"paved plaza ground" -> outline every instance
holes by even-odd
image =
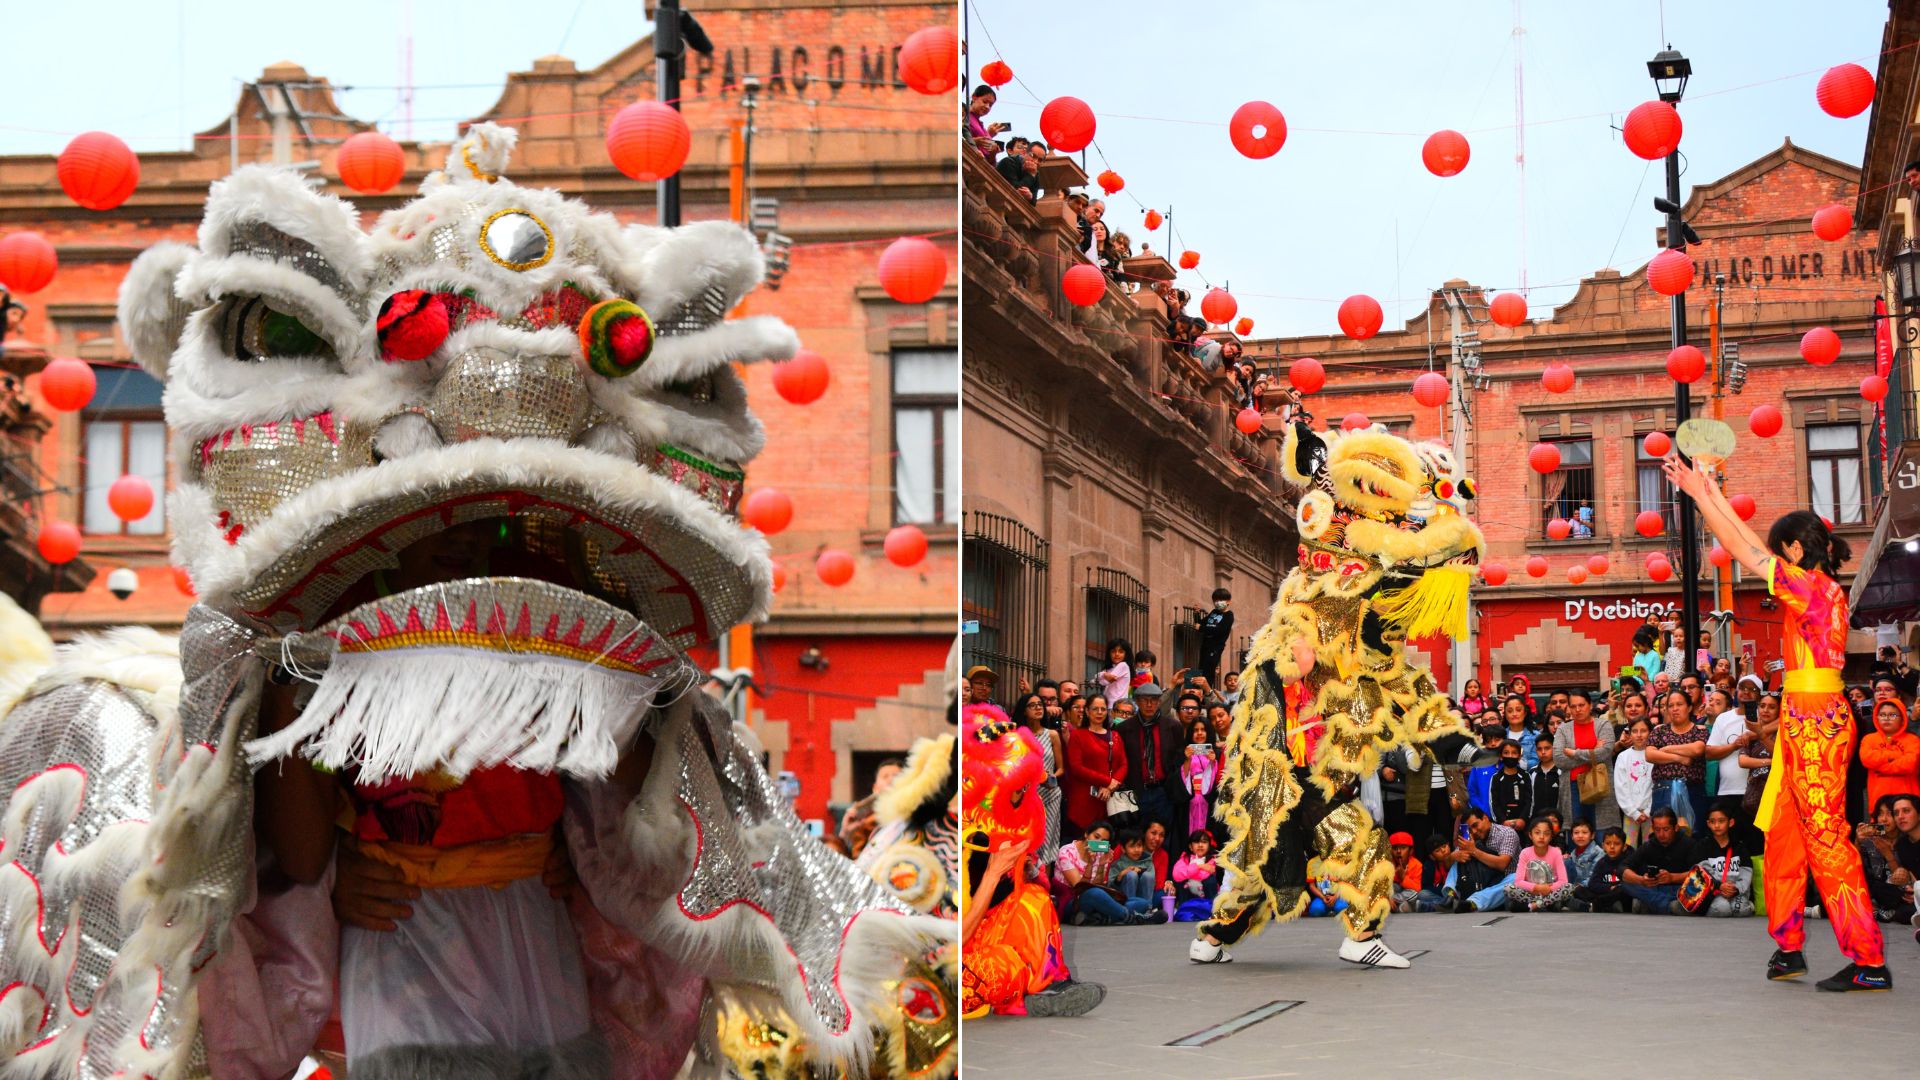
[[[1342,932],[1331,918],[1283,924],[1234,949],[1234,963],[1202,967],[1185,959],[1192,926],[1066,929],[1069,962],[1077,978],[1106,984],[1109,993],[1100,1010],[1078,1019],[989,1018],[964,1024],[963,1077],[1247,1080],[1270,1077],[1361,1078],[1404,1075],[1481,1080],[1561,1077],[1920,1078],[1920,949],[1908,928],[1885,926],[1893,993],[1821,994],[1811,985],[1844,965],[1826,921],[1808,924],[1808,978],[1769,984],[1762,971],[1773,946],[1761,918],[1725,920],[1621,915],[1533,914],[1504,917],[1482,914],[1397,916],[1389,922],[1387,938],[1402,953],[1425,950],[1407,971],[1367,970],[1335,959]]]

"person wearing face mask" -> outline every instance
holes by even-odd
[[[1528,816],[1532,807],[1531,784],[1523,765],[1521,746],[1510,738],[1500,745],[1500,769],[1491,779],[1490,794],[1492,816],[1501,824],[1518,831],[1526,831],[1528,824]]]
[[[1196,617],[1201,639],[1200,660],[1195,672],[1205,677],[1209,686],[1217,684],[1218,669],[1231,635],[1235,616],[1230,607],[1232,593],[1223,587],[1212,591],[1212,610]]]

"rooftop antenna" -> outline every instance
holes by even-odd
[[[414,89],[413,84],[413,27],[414,5],[413,0],[404,0],[402,14],[400,101],[402,116],[402,139],[408,141],[414,140],[413,119]]]
[[[1524,81],[1523,48],[1525,31],[1522,22],[1522,0],[1513,0],[1514,104],[1514,127],[1515,154],[1519,191],[1518,198],[1520,250],[1519,273],[1519,290],[1523,297],[1527,294],[1527,225],[1525,159]]]

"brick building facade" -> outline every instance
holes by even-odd
[[[981,158],[963,154],[962,228],[965,232],[965,328],[963,339],[966,540],[962,582],[965,663],[993,666],[1002,679],[998,700],[1012,703],[1018,677],[1085,678],[1102,666],[1105,641],[1119,636],[1158,654],[1160,679],[1199,659],[1193,621],[1219,585],[1232,591],[1237,624],[1225,664],[1236,668],[1246,643],[1265,618],[1296,545],[1292,508],[1277,472],[1278,436],[1237,432],[1224,374],[1204,369],[1169,340],[1168,311],[1151,290],[1128,292],[1112,282],[1098,304],[1076,308],[1061,295],[1061,275],[1081,257],[1073,214],[1059,193],[1087,181],[1070,159],[1055,157],[1042,167],[1047,196],[1034,206]],[[1172,280],[1174,269],[1156,255],[1127,260],[1129,280]]]
[[[1664,549],[1679,566],[1670,489],[1640,445],[1646,433],[1675,431],[1674,384],[1664,369],[1669,346],[1669,301],[1646,286],[1643,268],[1627,274],[1599,269],[1547,317],[1504,328],[1488,320],[1487,294],[1458,280],[1435,291],[1425,312],[1365,342],[1326,337],[1252,341],[1248,351],[1281,368],[1296,356],[1316,356],[1327,366],[1327,386],[1307,406],[1334,423],[1352,411],[1417,437],[1449,439],[1452,405],[1423,408],[1408,393],[1413,377],[1428,369],[1450,373],[1454,297],[1485,388],[1467,390],[1466,462],[1480,489],[1472,510],[1487,538],[1490,558],[1510,571],[1504,586],[1476,585],[1472,671],[1455,680],[1444,642],[1420,642],[1441,681],[1457,689],[1467,674],[1496,679],[1525,672],[1536,685],[1595,688],[1631,658],[1630,636],[1650,611],[1680,604],[1677,577],[1655,583],[1644,569],[1647,554]],[[1879,467],[1874,405],[1860,397],[1859,381],[1873,370],[1873,300],[1880,290],[1879,251],[1866,232],[1825,243],[1811,233],[1809,218],[1821,206],[1854,201],[1858,169],[1788,143],[1724,178],[1694,187],[1683,212],[1703,241],[1690,250],[1699,268],[1687,298],[1689,341],[1714,358],[1709,302],[1719,297],[1718,342],[1734,344],[1746,370],[1743,392],[1716,388],[1714,369],[1693,385],[1693,416],[1722,416],[1739,440],[1725,471],[1726,490],[1754,496],[1758,529],[1792,508],[1814,505],[1859,549],[1865,546]],[[1715,647],[1764,662],[1778,657],[1780,613],[1761,584],[1733,568],[1719,584],[1703,556],[1700,611],[1734,611]],[[1836,330],[1844,344],[1838,362],[1819,368],[1800,358],[1799,338],[1815,325]],[[1764,439],[1748,431],[1747,414],[1763,403],[1777,407],[1787,422],[1778,435]],[[1563,466],[1552,476],[1537,475],[1525,462],[1530,445],[1559,443]],[[1584,504],[1592,512],[1591,537],[1547,538],[1549,519],[1578,517]],[[1578,381],[1569,393],[1549,393],[1540,376],[1550,361],[1570,364]],[[1635,517],[1649,508],[1668,517],[1666,533],[1651,540],[1636,533]],[[1566,571],[1599,555],[1608,569],[1572,585]],[[1535,580],[1522,567],[1534,555],[1545,556],[1549,572]],[[1854,649],[1870,654],[1873,637],[1860,633]]]
[[[876,761],[946,729],[943,686],[954,626],[958,494],[940,487],[958,395],[956,283],[924,305],[899,305],[879,288],[874,265],[886,243],[904,234],[929,234],[954,261],[955,103],[913,92],[898,80],[898,44],[922,26],[958,22],[955,5],[884,0],[690,0],[716,51],[690,58],[682,103],[694,138],[681,178],[686,221],[730,216],[744,86],[758,79],[747,193],[780,199],[778,230],[793,239],[792,263],[779,289],[754,292],[740,312],[780,314],[832,368],[826,396],[803,408],[778,398],[764,364],[746,370],[749,395],[770,436],[747,482],[788,492],[797,507],[792,526],[771,541],[788,581],[752,642],[757,695],[749,717],[771,755],[770,767],[799,775],[803,818],[864,794]],[[34,351],[94,362],[101,390],[82,415],[60,415],[40,444],[39,464],[61,489],[38,503],[40,514],[81,523],[97,578],[81,592],[48,598],[42,616],[55,637],[126,622],[176,627],[190,602],[172,582],[164,511],[123,529],[100,505],[106,486],[124,470],[165,482],[158,386],[130,366],[113,318],[117,285],[133,257],[159,239],[192,242],[208,185],[245,161],[313,161],[328,190],[351,199],[365,222],[411,197],[420,179],[443,160],[446,144],[405,144],[407,177],[387,195],[357,196],[340,186],[331,160],[343,138],[372,125],[341,116],[322,74],[279,63],[241,90],[233,115],[206,129],[189,152],[142,154],[140,189],[114,212],[78,209],[58,189],[52,156],[0,157],[0,229],[37,229],[56,245],[61,270],[8,342],[8,359],[35,371]],[[603,127],[620,105],[655,95],[651,40],[643,38],[589,71],[555,55],[508,75],[498,101],[480,117],[520,129],[511,175],[520,184],[555,188],[630,222],[654,220],[654,185],[631,182],[608,163]],[[933,543],[926,561],[909,571],[886,562],[878,546],[889,527],[908,518],[922,525]],[[817,551],[830,546],[854,553],[858,569],[850,585],[829,589],[811,571]],[[105,591],[106,570],[132,566],[142,585],[124,602]],[[896,394],[896,371],[919,380]]]

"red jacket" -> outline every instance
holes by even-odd
[[[1866,809],[1869,816],[1881,796],[1892,794],[1920,794],[1920,737],[1901,730],[1891,740],[1876,729],[1866,735],[1860,744],[1859,759],[1868,772]]]
[[[1105,802],[1094,795],[1089,789],[1120,785],[1127,773],[1126,751],[1118,735],[1110,727],[1102,734],[1096,734],[1083,727],[1070,730],[1068,737],[1065,786],[1067,818],[1077,827],[1083,830],[1106,816]]]

